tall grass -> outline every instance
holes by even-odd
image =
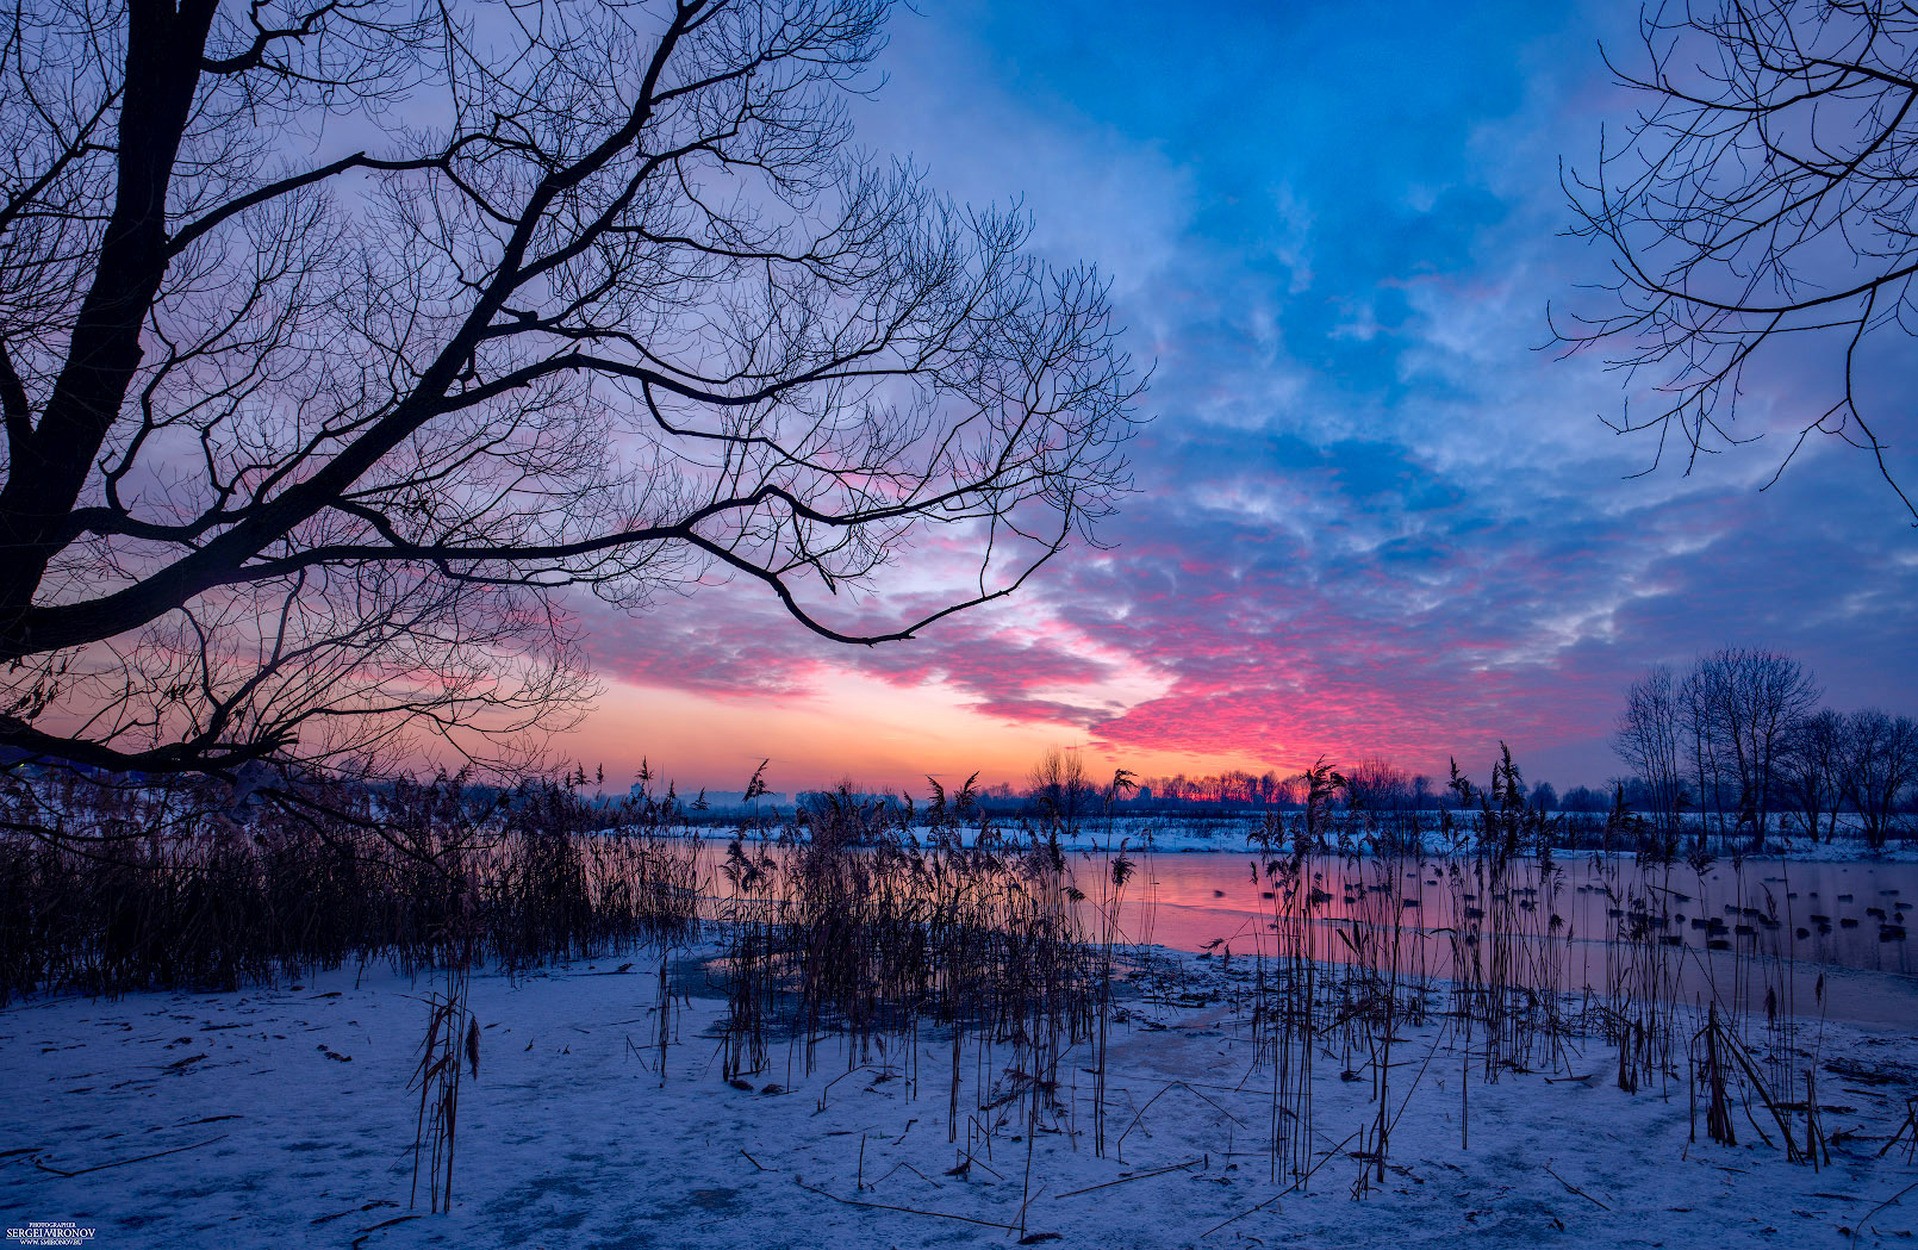
[[[409,972],[486,959],[512,970],[553,958],[589,957],[689,938],[697,931],[697,844],[675,835],[670,805],[642,796],[608,818],[564,785],[533,781],[507,791],[480,789],[448,776],[376,791],[310,785],[270,802],[244,801],[220,783],[107,784],[74,777],[12,778],[0,794],[0,999],[52,989],[114,994],[145,988],[224,987],[385,960]]]

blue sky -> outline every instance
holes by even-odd
[[[1558,183],[1561,159],[1582,166],[1633,107],[1599,60],[1598,44],[1632,55],[1635,11],[1619,5],[1328,6],[976,3],[898,14],[881,90],[854,110],[861,145],[913,158],[946,193],[979,204],[1017,199],[1036,220],[1035,247],[1058,262],[1092,261],[1109,280],[1130,351],[1155,370],[1134,455],[1138,489],[1104,532],[1112,549],[1074,553],[1015,603],[975,613],[901,647],[846,653],[799,635],[739,587],[665,605],[638,626],[598,625],[593,645],[609,696],[578,744],[616,769],[645,750],[692,781],[726,785],[748,756],[772,755],[787,787],[850,771],[893,785],[929,771],[1011,772],[1042,745],[1073,744],[1143,772],[1299,764],[1379,753],[1432,772],[1452,753],[1480,773],[1504,737],[1533,777],[1594,784],[1620,769],[1604,745],[1626,684],[1653,661],[1680,663],[1725,643],[1781,649],[1813,669],[1833,706],[1918,710],[1910,621],[1918,598],[1918,537],[1854,451],[1814,447],[1765,492],[1784,447],[1774,437],[1698,466],[1641,477],[1653,446],[1606,430],[1627,392],[1599,358],[1558,359],[1545,316],[1602,273],[1602,258],[1563,233],[1572,218]],[[1771,409],[1790,416],[1790,392],[1746,395],[1753,426]],[[691,727],[664,743],[646,728],[669,716]]]

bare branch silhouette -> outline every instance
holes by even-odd
[[[1568,351],[1599,348],[1628,379],[1649,381],[1657,396],[1648,410],[1626,410],[1611,426],[1655,440],[1650,472],[1676,453],[1689,473],[1700,457],[1761,437],[1768,423],[1787,440],[1773,482],[1817,434],[1860,448],[1917,525],[1918,509],[1888,455],[1896,438],[1909,429],[1909,339],[1918,328],[1913,284],[1918,257],[1918,12],[1884,0],[1732,0],[1655,6],[1641,18],[1642,69],[1613,68],[1619,80],[1646,100],[1620,145],[1602,139],[1595,169],[1565,175],[1581,235],[1601,246],[1612,267],[1597,296],[1553,320],[1554,336]],[[1772,417],[1746,392],[1776,379]]]
[[[376,0],[77,3],[0,16],[0,407],[6,446],[0,501],[0,744],[115,767],[220,770],[251,759],[353,760],[426,732],[473,757],[568,717],[591,695],[564,596],[588,592],[627,610],[723,576],[762,583],[804,627],[845,643],[905,638],[949,613],[1003,596],[1107,514],[1127,480],[1123,453],[1141,384],[1115,339],[1102,280],[1086,269],[1053,269],[1027,254],[1025,217],[942,200],[909,165],[883,163],[854,149],[845,95],[865,89],[884,39],[885,0],[699,0],[626,6],[577,0],[453,7]],[[970,553],[971,573],[902,620],[865,620],[843,592],[881,587],[910,550]]]

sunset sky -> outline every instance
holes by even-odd
[[[1137,489],[1103,531],[1109,550],[1071,550],[1015,599],[944,622],[915,642],[849,651],[804,634],[757,588],[715,586],[633,618],[582,608],[604,694],[584,727],[555,745],[623,787],[643,756],[681,785],[739,789],[762,757],[775,791],[851,778],[870,787],[919,785],[923,773],[1016,781],[1046,747],[1082,745],[1096,771],[1296,770],[1316,757],[1380,756],[1438,775],[1452,754],[1481,781],[1502,737],[1532,780],[1595,784],[1621,770],[1605,744],[1625,686],[1646,667],[1730,643],[1783,650],[1813,669],[1832,706],[1918,711],[1912,620],[1918,603],[1918,537],[1858,451],[1815,447],[1762,493],[1785,449],[1775,436],[1697,468],[1634,479],[1654,447],[1607,431],[1626,394],[1598,358],[1556,359],[1545,314],[1601,272],[1602,258],[1572,238],[1558,164],[1589,165],[1604,124],[1617,131],[1633,106],[1599,61],[1598,44],[1632,55],[1635,5],[1208,5],[1203,17],[1158,3],[973,1],[898,14],[880,93],[856,109],[860,144],[916,160],[940,189],[974,204],[1022,200],[1046,257],[1094,262],[1108,279],[1133,358],[1153,369],[1133,458]],[[922,587],[910,556],[861,618],[882,626]],[[1745,400],[1755,417],[1792,396],[1758,392]]]

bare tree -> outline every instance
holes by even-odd
[[[1089,777],[1079,748],[1052,747],[1046,751],[1028,774],[1027,797],[1035,803],[1056,831],[1068,834],[1075,832],[1081,819],[1094,811],[1099,793]]]
[[[1657,824],[1668,849],[1675,848],[1684,806],[1695,799],[1702,817],[1714,820],[1722,834],[1728,823],[1751,834],[1753,850],[1761,849],[1770,827],[1773,806],[1787,786],[1807,780],[1797,770],[1803,762],[1789,746],[1820,696],[1810,674],[1796,660],[1769,650],[1726,647],[1700,658],[1681,681],[1668,666],[1657,665],[1631,687],[1613,738],[1614,750],[1646,785]]]
[[[1719,711],[1723,703],[1723,691],[1713,688],[1714,673],[1695,665],[1678,686],[1678,702],[1681,712],[1685,750],[1689,766],[1689,783],[1699,810],[1701,842],[1714,825],[1720,836],[1724,834],[1729,771],[1726,758],[1728,745]]]
[[[1704,720],[1698,732],[1710,741],[1710,756],[1718,773],[1710,779],[1720,807],[1724,791],[1735,796],[1737,825],[1750,830],[1753,850],[1762,849],[1769,825],[1771,804],[1777,792],[1780,748],[1792,724],[1810,714],[1820,694],[1811,677],[1796,660],[1768,650],[1727,647],[1700,658],[1689,681],[1695,714]],[[1707,779],[1700,775],[1701,794]]]
[[[565,595],[574,586],[627,610],[726,577],[759,583],[805,627],[844,643],[905,638],[948,613],[1007,594],[1110,509],[1138,391],[1096,275],[1033,260],[1020,215],[960,208],[934,195],[910,166],[881,164],[852,148],[845,94],[867,88],[887,0],[569,0],[438,6],[391,0],[127,1],[14,6],[0,20],[0,402],[6,454],[0,496],[0,744],[124,769],[218,769],[265,757],[341,760],[425,731],[469,753],[561,718],[588,696]],[[936,595],[916,584],[912,616],[871,626],[845,608],[912,546],[953,574]]]
[[[1353,807],[1375,812],[1401,811],[1412,805],[1412,782],[1409,774],[1386,758],[1376,755],[1363,758],[1345,773],[1347,802]]]
[[[1828,842],[1835,838],[1838,809],[1843,797],[1843,752],[1847,734],[1843,717],[1826,708],[1796,721],[1784,737],[1779,772],[1782,793],[1802,818],[1807,833],[1814,842],[1818,839],[1821,819],[1825,826],[1825,838]]]
[[[1907,788],[1918,780],[1918,721],[1868,708],[1845,716],[1841,773],[1845,794],[1858,812],[1867,845],[1875,849],[1884,848],[1899,817],[1900,802]]]
[[[1647,785],[1653,808],[1653,820],[1668,850],[1675,849],[1680,834],[1682,814],[1687,799],[1682,749],[1684,715],[1678,680],[1669,665],[1655,665],[1627,690],[1627,703],[1612,737],[1615,754]]]
[[[1788,446],[1779,460],[1780,472],[1813,435],[1830,435],[1865,451],[1915,522],[1918,512],[1886,453],[1905,419],[1904,382],[1910,370],[1918,251],[1918,10],[1891,0],[1685,0],[1648,9],[1641,23],[1641,69],[1612,68],[1645,101],[1621,145],[1602,142],[1596,168],[1567,182],[1583,235],[1602,244],[1613,265],[1603,302],[1553,326],[1570,349],[1603,345],[1616,366],[1657,386],[1650,409],[1625,412],[1614,428],[1656,436],[1654,467],[1676,451],[1689,471],[1699,456],[1759,436],[1736,424],[1741,398],[1779,371],[1794,379],[1792,403],[1778,405]],[[1817,362],[1818,376],[1806,379],[1806,361]]]

